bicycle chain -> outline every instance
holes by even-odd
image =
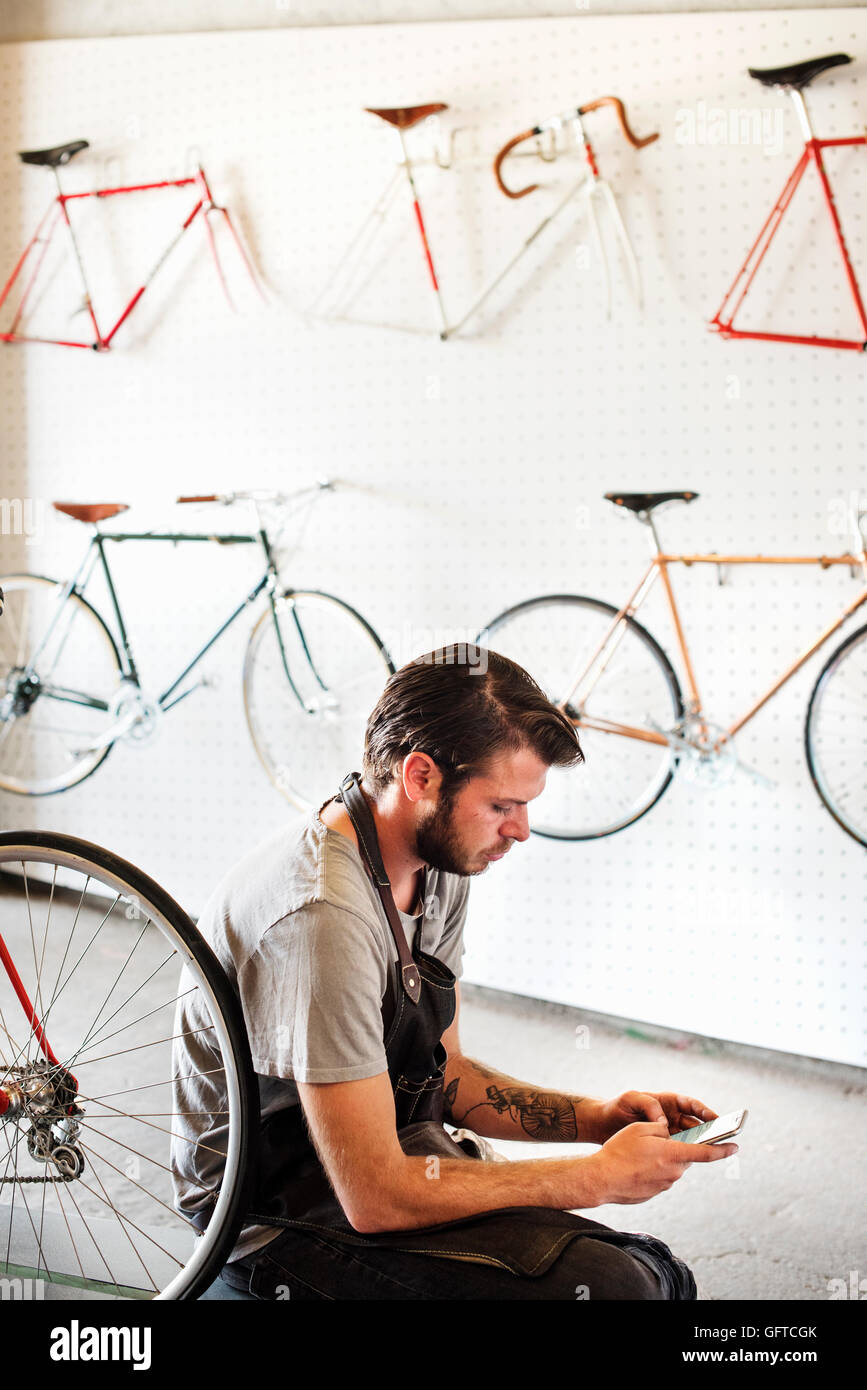
[[[41,1177],[37,1176],[13,1177],[6,1177],[0,1178],[0,1185],[15,1183],[21,1184],[28,1183],[39,1183],[46,1184],[70,1182],[74,1180],[74,1175],[54,1175]]]

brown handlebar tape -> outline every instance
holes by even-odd
[[[653,133],[646,137],[637,137],[629,126],[622,101],[618,97],[606,96],[579,108],[579,115],[587,114],[605,105],[613,105],[615,109],[623,135],[634,148],[641,148],[653,142],[659,138],[659,132]]]
[[[578,108],[578,116],[588,114],[606,105],[612,105],[615,110],[623,135],[634,148],[641,148],[659,139],[658,131],[645,137],[637,137],[629,125],[623,103],[618,97],[606,96]],[[509,198],[516,199],[523,197],[538,188],[538,184],[532,184],[520,190],[513,191],[506,186],[501,175],[501,166],[507,155],[519,144],[535,135],[541,133],[537,126],[514,137],[504,145],[495,158],[493,168],[496,181],[502,192]]]

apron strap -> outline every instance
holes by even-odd
[[[359,773],[350,773],[344,778],[337,797],[345,806],[357,836],[361,852],[382,902],[398,952],[402,985],[405,993],[414,1005],[418,1005],[421,995],[421,981],[418,967],[412,956],[394,901],[389,880],[380,853],[373,815],[361,789]]]

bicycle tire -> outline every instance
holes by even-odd
[[[820,672],[812,691],[805,720],[805,752],[809,773],[820,799],[838,825],[860,845],[867,845],[867,804],[863,784],[863,770],[867,756],[867,700],[867,623],[851,633],[831,654]],[[855,687],[854,697],[843,695],[840,679],[842,663],[857,659],[856,653],[861,659],[860,670],[854,666],[846,668]],[[854,777],[854,795],[861,794],[860,806],[846,807],[840,803],[850,794],[840,784],[840,770]],[[832,736],[839,751],[835,760],[828,741]],[[830,730],[821,728],[823,713],[830,723]],[[848,721],[848,728],[841,737],[839,725]],[[862,750],[859,758],[855,740],[860,737]],[[837,710],[829,708],[829,699],[837,700]],[[842,703],[850,707],[842,712],[838,709]],[[829,784],[833,778],[837,790]]]
[[[571,714],[585,754],[585,763],[576,769],[550,769],[546,791],[530,811],[532,832],[551,839],[574,840],[599,839],[627,828],[647,814],[663,795],[674,775],[678,759],[673,750],[632,738],[582,729],[581,718]],[[477,638],[478,642],[518,662],[534,677],[554,704],[563,699],[563,687],[575,673],[578,658],[588,657],[620,609],[615,605],[583,595],[554,594],[522,601],[499,614]],[[655,638],[634,617],[626,617],[618,651],[627,639],[653,705],[654,723],[669,730],[683,718],[683,702],[679,683],[669,659]],[[650,711],[615,707],[615,679],[607,678],[610,704],[594,707],[594,716],[638,726]],[[604,788],[594,769],[601,765],[606,769],[606,787],[623,791],[620,805]],[[554,608],[572,614],[574,622],[558,625],[552,616]],[[620,772],[611,773],[613,748],[620,748]],[[616,650],[608,666],[626,669]],[[605,754],[597,764],[594,752],[604,739]],[[579,649],[568,644],[578,635]],[[573,637],[567,638],[568,627],[574,628]],[[594,796],[601,809],[593,811]],[[627,775],[636,789],[626,786]]]
[[[245,713],[254,747],[271,781],[296,808],[308,811],[320,806],[356,762],[362,748],[367,719],[394,668],[389,652],[369,622],[348,603],[324,591],[285,589],[262,614],[250,634],[245,655],[243,679]],[[278,630],[287,661],[284,668],[277,636]],[[290,620],[278,628],[277,623],[285,611]]]
[[[64,588],[63,582],[42,575],[12,574],[0,578],[0,589],[5,595],[4,617],[0,625],[0,789],[15,794],[35,797],[57,794],[83,782],[102,765],[113,747],[113,743],[87,756],[74,759],[66,768],[46,776],[39,777],[31,770],[55,756],[45,736],[46,730],[37,726],[31,717],[34,711],[45,706],[47,696],[38,693],[25,712],[16,715],[10,711],[15,701],[14,689],[10,689],[10,674],[31,663],[31,657],[21,652],[15,665],[7,670],[3,653],[17,638],[9,597],[29,586],[52,586],[57,594]],[[73,591],[67,601],[71,608],[70,626],[78,615],[95,624],[90,631],[98,637],[97,651],[104,650],[102,670],[94,677],[95,662],[87,642],[78,644],[79,666],[87,669],[89,680],[105,680],[105,690],[88,698],[108,701],[120,687],[124,673],[120,654],[113,635],[102,617],[83,595]],[[16,747],[14,733],[19,727],[25,731],[18,748],[26,771],[13,772]],[[81,738],[92,736],[86,722],[81,728],[66,732],[67,737]],[[3,703],[10,705],[10,710],[4,717]],[[102,712],[94,710],[94,722],[99,723],[95,716]]]
[[[194,1299],[212,1283],[231,1251],[249,1205],[259,1118],[258,1094],[241,1007],[216,956],[176,901],[141,870],[109,851],[75,837],[47,832],[0,833],[0,921],[32,1006],[29,1013],[0,962],[0,984],[12,1005],[0,1011],[0,1134],[6,1142],[0,1160],[0,1274],[43,1281],[55,1297],[76,1288],[80,1297],[106,1295],[171,1300]],[[174,1089],[178,1073],[174,1050],[179,1038],[180,998],[209,1020],[196,1034],[211,1033],[207,1051],[224,1073],[225,1110],[207,1113],[206,1141],[186,1139]],[[213,1187],[194,1198],[214,1211],[203,1235],[197,1234],[177,1199],[177,1156],[195,1151],[220,1153],[225,1160]],[[77,1150],[82,1169],[72,1178],[62,1176],[76,1166],[65,1151],[61,1162],[51,1155],[57,1142]],[[94,1012],[99,977],[112,983],[99,1009]],[[34,1213],[26,1197],[29,1191],[41,1191],[40,1211]],[[59,1050],[46,1054],[39,1044],[40,1029],[46,1040]],[[89,955],[92,971],[85,982],[80,969]],[[82,1114],[71,1116],[67,1103],[72,1095]],[[77,1079],[74,1091],[62,1090],[70,1073]],[[124,1095],[134,1097],[132,1109],[120,1109]],[[89,923],[94,914],[102,919],[93,935]],[[52,1210],[48,1195],[56,1195],[59,1214]],[[1,1201],[4,1189],[12,1191],[12,1203]],[[79,955],[82,934],[89,942]],[[9,1026],[23,1032],[23,1044]]]

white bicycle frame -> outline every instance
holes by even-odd
[[[595,157],[582,123],[580,109],[544,120],[532,132],[539,137],[550,131],[552,138],[547,154],[539,139],[536,151],[513,154],[510,158],[540,158],[549,163],[566,154],[569,146],[558,148],[557,137],[561,132],[572,136],[573,151],[583,156],[587,167],[550,214],[542,219],[516,252],[454,323],[448,319],[425,226],[413,170],[426,163],[442,168],[479,160],[453,160],[451,144],[445,161],[438,148],[431,159],[411,161],[404,131],[398,128],[402,156],[385,187],[307,313],[331,322],[361,322],[345,312],[370,279],[358,280],[370,260],[370,252],[393,207],[404,175],[411,193],[428,263],[440,338],[444,341],[460,332],[518,264],[538,238],[579,195],[584,199],[594,244],[604,269],[609,320],[612,308],[612,277],[597,209],[599,203],[607,209],[626,268],[630,289],[638,309],[642,308],[642,291],[638,263],[611,186],[599,173]],[[396,328],[402,331],[420,331],[376,320],[368,326]],[[429,125],[438,119],[433,116],[423,123]]]

